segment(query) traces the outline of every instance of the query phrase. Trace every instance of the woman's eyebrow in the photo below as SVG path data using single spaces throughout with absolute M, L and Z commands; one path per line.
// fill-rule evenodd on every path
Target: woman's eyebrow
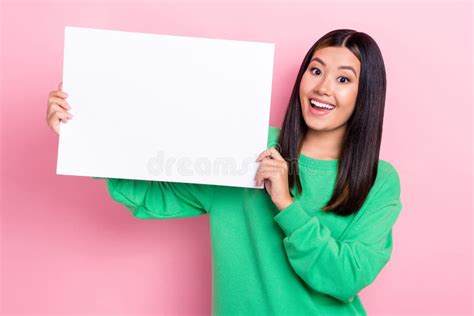
M 352 71 L 357 78 L 357 75 L 353 67 L 349 66 L 339 66 L 338 69 L 347 69 Z M 324 66 L 326 66 L 326 65 L 320 58 L 316 57 L 315 57 L 309 62 L 314 61 L 316 61 L 320 63 Z

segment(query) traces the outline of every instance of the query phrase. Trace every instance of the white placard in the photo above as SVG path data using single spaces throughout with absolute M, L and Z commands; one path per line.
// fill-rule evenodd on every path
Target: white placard
M 67 175 L 211 184 L 255 188 L 254 176 L 258 168 L 256 156 L 266 148 L 269 122 L 274 55 L 274 43 L 269 43 L 141 33 L 66 26 L 65 30 L 63 76 L 63 90 L 69 94 L 70 112 L 74 117 L 65 124 L 61 123 L 58 151 L 57 174 Z

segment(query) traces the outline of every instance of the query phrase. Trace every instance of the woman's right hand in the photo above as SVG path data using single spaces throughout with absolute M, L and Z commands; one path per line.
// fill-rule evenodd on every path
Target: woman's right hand
M 68 95 L 62 89 L 62 82 L 60 82 L 58 86 L 58 90 L 52 90 L 49 94 L 46 119 L 48 125 L 55 133 L 59 135 L 60 131 L 60 122 L 67 123 L 67 121 L 73 117 L 73 115 L 67 111 L 71 109 L 71 108 L 66 99 Z

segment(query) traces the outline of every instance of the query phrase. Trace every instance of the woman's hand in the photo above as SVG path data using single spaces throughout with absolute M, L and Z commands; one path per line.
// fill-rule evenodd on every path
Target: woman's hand
M 290 194 L 288 182 L 288 164 L 280 154 L 273 146 L 260 154 L 256 161 L 261 161 L 255 177 L 256 183 L 259 187 L 263 181 L 266 190 L 269 194 L 273 202 L 278 208 L 281 211 L 292 203 L 293 199 Z
M 71 108 L 65 99 L 68 95 L 62 89 L 62 82 L 60 82 L 58 86 L 58 90 L 51 91 L 49 94 L 47 109 L 46 120 L 48 125 L 55 133 L 59 135 L 60 122 L 67 123 L 68 119 L 71 119 L 73 115 L 68 112 Z

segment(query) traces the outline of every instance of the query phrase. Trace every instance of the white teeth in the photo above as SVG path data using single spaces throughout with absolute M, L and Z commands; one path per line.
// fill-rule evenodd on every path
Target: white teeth
M 311 104 L 312 104 L 317 107 L 328 109 L 332 110 L 333 108 L 334 110 L 334 106 L 330 105 L 329 105 L 322 103 L 312 100 L 310 100 Z

